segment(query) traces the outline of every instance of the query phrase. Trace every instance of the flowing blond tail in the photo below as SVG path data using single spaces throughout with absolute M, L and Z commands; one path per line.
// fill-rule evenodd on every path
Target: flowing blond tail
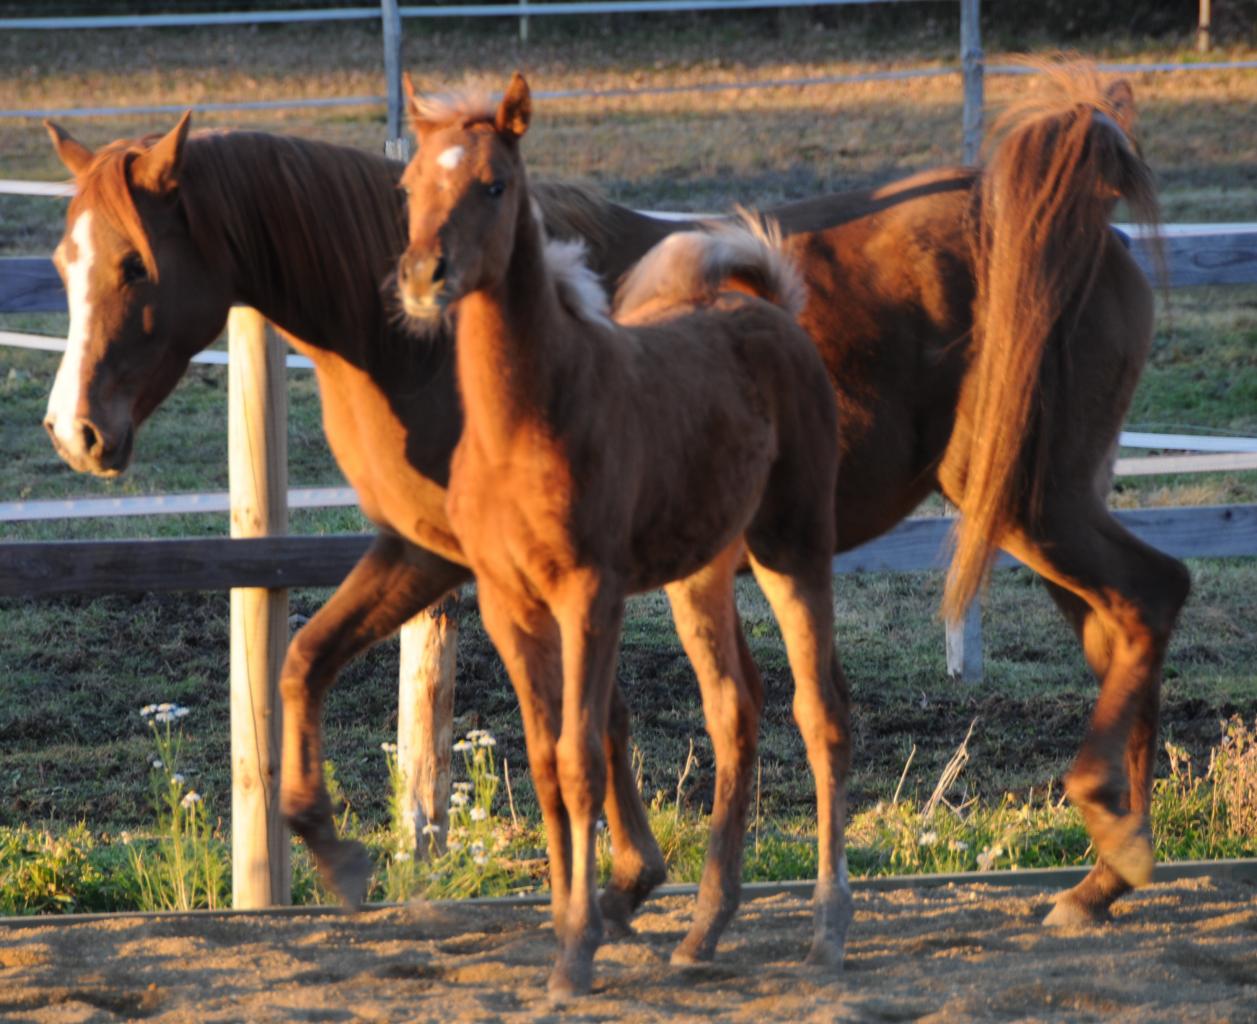
M 626 318 L 678 306 L 704 305 L 714 300 L 718 293 L 734 283 L 798 317 L 804 306 L 807 292 L 793 259 L 785 252 L 779 224 L 738 206 L 736 219 L 708 224 L 704 230 L 679 232 L 668 236 L 648 252 L 625 277 L 617 292 L 614 308 L 616 318 Z
M 1058 396 L 1069 387 L 1068 359 L 1044 358 L 1050 353 L 1063 355 L 1102 262 L 1112 209 L 1119 196 L 1125 198 L 1139 221 L 1157 223 L 1156 193 L 1151 176 L 1128 132 L 1134 116 L 1129 89 L 1123 84 L 1105 91 L 1091 66 L 1059 63 L 1039 67 L 1051 77 L 1051 95 L 1024 102 L 1006 112 L 995 129 L 1004 132 L 980 178 L 976 230 L 973 366 L 977 389 L 966 480 L 952 561 L 945 585 L 942 613 L 949 622 L 958 622 L 984 582 L 1002 538 L 1019 512 L 1034 517 L 1039 509 Z

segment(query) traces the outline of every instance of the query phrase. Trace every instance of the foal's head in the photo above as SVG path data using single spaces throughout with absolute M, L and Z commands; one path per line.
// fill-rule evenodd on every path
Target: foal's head
M 112 477 L 127 466 L 136 428 L 173 389 L 192 356 L 220 333 L 230 305 L 229 281 L 223 269 L 209 264 L 192 237 L 180 197 L 183 157 L 189 119 L 187 114 L 173 130 L 156 140 L 114 143 L 94 153 L 50 122 L 47 127 L 58 156 L 76 178 L 76 193 L 68 208 L 65 234 L 52 257 L 65 283 L 70 316 L 67 348 L 51 391 L 44 424 L 59 454 L 75 469 Z
M 399 293 L 406 313 L 415 321 L 431 323 L 440 317 L 444 309 L 466 294 L 497 284 L 505 275 L 515 243 L 515 232 L 522 205 L 528 202 L 526 178 L 517 143 L 529 125 L 531 110 L 529 87 L 517 71 L 498 105 L 465 92 L 447 97 L 417 97 L 408 75 L 405 80 L 419 152 L 403 174 L 402 184 L 408 195 L 409 244 L 398 265 Z

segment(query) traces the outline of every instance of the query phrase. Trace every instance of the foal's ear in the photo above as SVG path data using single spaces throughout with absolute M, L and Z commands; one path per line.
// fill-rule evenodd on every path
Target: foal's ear
M 528 85 L 521 73 L 515 70 L 496 115 L 495 127 L 498 132 L 512 135 L 517 138 L 524 135 L 529 125 L 531 114 L 531 99 Z
M 63 129 L 52 121 L 45 119 L 44 124 L 58 157 L 70 172 L 76 176 L 82 173 L 92 161 L 93 152 L 76 140 Z
M 131 181 L 135 187 L 162 196 L 168 196 L 176 190 L 192 111 L 185 112 L 176 126 L 149 149 L 137 157 L 131 167 Z
M 1137 117 L 1137 112 L 1133 88 L 1127 80 L 1120 79 L 1110 84 L 1105 91 L 1105 97 L 1112 107 L 1115 120 L 1128 136 L 1133 136 Z

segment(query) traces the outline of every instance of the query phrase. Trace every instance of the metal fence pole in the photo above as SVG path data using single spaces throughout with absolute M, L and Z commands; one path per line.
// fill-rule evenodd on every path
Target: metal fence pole
M 401 138 L 403 121 L 403 106 L 401 80 L 401 21 L 397 0 L 381 0 L 381 14 L 383 34 L 384 62 L 387 91 L 387 139 L 391 141 Z
M 984 57 L 981 44 L 980 21 L 980 0 L 960 0 L 961 12 L 960 51 L 963 73 L 963 149 L 965 164 L 975 165 L 978 161 L 982 137 L 984 89 Z

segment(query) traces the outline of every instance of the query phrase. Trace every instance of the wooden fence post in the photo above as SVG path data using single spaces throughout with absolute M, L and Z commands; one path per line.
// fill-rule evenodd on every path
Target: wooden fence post
M 961 0 L 960 52 L 963 74 L 963 156 L 965 164 L 976 165 L 980 155 L 983 128 L 984 78 L 984 57 L 981 44 L 980 19 L 980 0 Z
M 401 76 L 401 22 L 397 0 L 381 0 L 384 59 L 387 95 L 387 138 L 392 141 L 401 137 L 403 122 L 403 110 Z
M 288 594 L 282 589 L 235 588 L 230 597 L 231 645 L 232 866 L 234 908 L 243 909 L 289 903 L 291 896 L 289 837 L 278 808 L 281 729 L 278 681 L 288 638 Z M 287 389 L 284 347 L 255 310 L 237 306 L 229 314 L 229 467 L 232 538 L 284 534 L 287 530 Z
M 1196 38 L 1196 48 L 1198 52 L 1204 53 L 1209 51 L 1211 46 L 1211 0 L 1199 0 L 1199 14 Z
M 432 842 L 423 832 L 425 825 L 436 826 L 435 847 L 444 851 L 449 827 L 448 810 L 450 800 L 453 718 L 459 603 L 457 592 L 408 621 L 401 629 L 397 755 L 402 780 L 400 809 L 403 826 L 415 848 L 416 856 L 425 856 Z

